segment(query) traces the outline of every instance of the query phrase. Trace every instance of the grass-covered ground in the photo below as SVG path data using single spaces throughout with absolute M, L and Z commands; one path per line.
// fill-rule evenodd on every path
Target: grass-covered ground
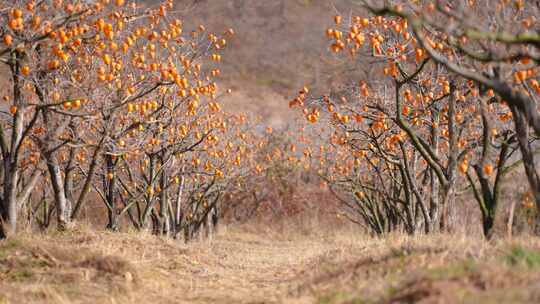
M 487 243 L 479 239 L 462 236 L 428 236 L 410 237 L 396 235 L 383 239 L 373 239 L 345 229 L 331 234 L 312 232 L 299 233 L 283 230 L 263 230 L 245 226 L 225 228 L 211 241 L 194 242 L 188 245 L 143 234 L 112 233 L 79 228 L 67 233 L 25 234 L 0 243 L 0 303 L 286 303 L 540 303 L 540 239 L 524 238 Z

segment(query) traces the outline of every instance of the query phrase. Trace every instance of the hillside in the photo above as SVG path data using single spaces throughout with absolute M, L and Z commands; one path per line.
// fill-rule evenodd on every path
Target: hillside
M 237 34 L 230 42 L 229 48 L 224 52 L 221 81 L 234 89 L 233 95 L 225 100 L 228 104 L 262 116 L 271 124 L 278 125 L 295 116 L 287 109 L 287 101 L 295 96 L 298 90 L 305 85 L 322 92 L 350 77 L 357 78 L 363 71 L 360 64 L 351 66 L 351 62 L 335 56 L 329 51 L 329 45 L 324 33 L 327 27 L 332 25 L 333 16 L 338 13 L 347 13 L 353 5 L 350 0 L 327 1 L 323 0 L 284 0 L 262 1 L 226 0 L 200 0 L 185 2 L 183 15 L 188 27 L 204 24 L 208 30 L 220 32 L 228 28 L 233 28 Z

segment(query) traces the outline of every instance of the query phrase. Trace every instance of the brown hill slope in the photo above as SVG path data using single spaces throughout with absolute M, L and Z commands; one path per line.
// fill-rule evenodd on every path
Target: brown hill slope
M 267 121 L 277 124 L 291 117 L 291 113 L 287 109 L 287 100 L 295 95 L 297 90 L 306 85 L 322 91 L 344 79 L 356 79 L 362 74 L 358 64 L 353 65 L 351 61 L 339 59 L 330 53 L 324 32 L 331 24 L 335 13 L 348 14 L 351 8 L 357 7 L 349 0 L 274 0 L 270 1 L 254 0 L 193 0 L 191 1 L 177 1 L 176 5 L 188 29 L 204 24 L 209 30 L 219 32 L 230 27 L 234 29 L 237 34 L 230 44 L 224 55 L 222 68 L 223 72 L 221 80 L 234 89 L 236 93 L 226 100 L 233 107 L 247 110 L 264 116 Z M 158 3 L 154 0 L 147 3 Z

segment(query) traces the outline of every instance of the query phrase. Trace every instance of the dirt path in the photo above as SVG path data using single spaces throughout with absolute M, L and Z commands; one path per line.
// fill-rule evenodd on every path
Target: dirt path
M 298 287 L 305 282 L 305 274 L 308 269 L 313 275 L 321 270 L 316 262 L 327 258 L 336 253 L 336 247 L 323 240 L 318 241 L 310 240 L 284 240 L 268 239 L 254 234 L 226 233 L 209 242 L 194 244 L 178 254 L 164 259 L 159 271 L 151 271 L 155 275 L 160 276 L 159 282 L 174 282 L 169 285 L 165 284 L 156 289 L 156 298 L 162 293 L 166 295 L 163 300 L 169 299 L 171 293 L 166 290 L 175 289 L 174 293 L 181 299 L 192 302 L 211 303 L 265 303 L 280 302 L 312 303 L 315 299 L 308 293 L 299 292 Z M 141 265 L 142 273 L 150 269 Z
M 382 239 L 371 239 L 352 232 L 337 232 L 331 235 L 281 233 L 271 236 L 236 227 L 223 231 L 211 241 L 194 242 L 187 245 L 167 239 L 161 239 L 151 235 L 82 230 L 65 233 L 28 234 L 0 243 L 0 303 L 346 303 L 409 303 L 413 302 L 436 303 L 540 303 L 537 283 L 540 279 L 540 238 L 487 243 L 469 236 L 393 236 Z
M 17 303 L 23 294 L 25 302 L 83 303 L 87 302 L 116 303 L 146 302 L 151 303 L 283 303 L 312 303 L 315 299 L 312 293 L 299 291 L 298 287 L 305 282 L 306 274 L 315 275 L 322 271 L 320 260 L 337 260 L 341 251 L 355 247 L 355 243 L 344 241 L 338 243 L 320 238 L 297 237 L 288 240 L 269 237 L 256 233 L 246 233 L 237 229 L 222 232 L 211 241 L 195 242 L 187 245 L 172 241 L 138 234 L 119 234 L 90 231 L 80 231 L 60 236 L 56 235 L 25 235 L 0 246 L 0 290 L 6 291 L 0 297 L 0 302 Z

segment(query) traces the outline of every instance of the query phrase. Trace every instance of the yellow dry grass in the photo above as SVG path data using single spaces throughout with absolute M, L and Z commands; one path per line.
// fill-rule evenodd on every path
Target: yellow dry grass
M 501 301 L 532 303 L 540 298 L 534 287 L 540 276 L 540 242 L 536 237 L 487 243 L 474 237 L 441 235 L 412 237 L 393 235 L 383 239 L 368 238 L 352 228 L 341 228 L 336 231 L 323 233 L 319 230 L 299 232 L 293 228 L 276 229 L 247 226 L 225 227 L 212 239 L 185 244 L 140 233 L 111 233 L 80 227 L 66 233 L 24 234 L 0 244 L 0 302 L 15 303 L 312 303 L 419 302 L 454 303 L 473 298 L 477 302 L 493 303 Z

